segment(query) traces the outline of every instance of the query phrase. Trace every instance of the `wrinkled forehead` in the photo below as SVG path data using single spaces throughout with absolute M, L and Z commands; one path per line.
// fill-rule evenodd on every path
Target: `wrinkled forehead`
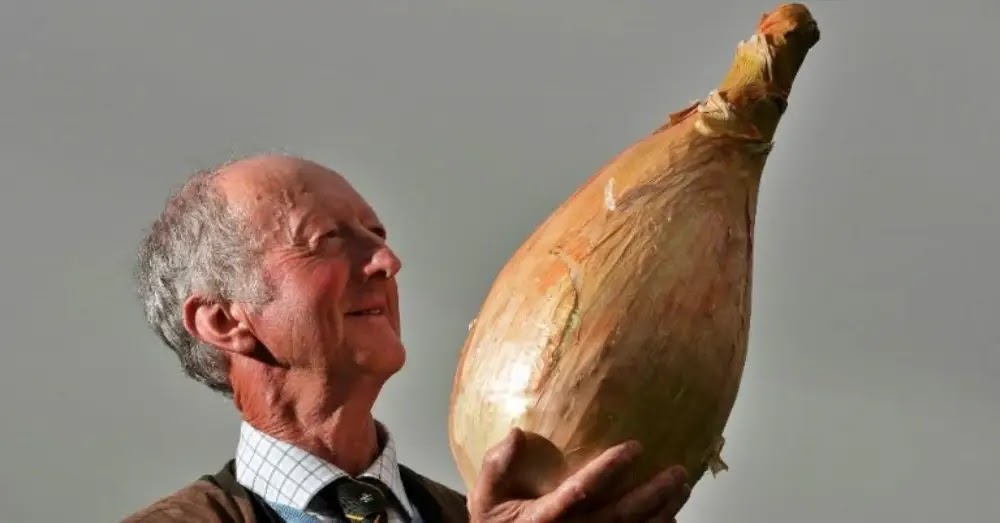
M 343 219 L 352 218 L 363 220 L 376 219 L 375 212 L 343 176 L 325 167 L 303 160 L 280 158 L 234 164 L 219 172 L 218 183 L 228 202 L 251 223 L 261 228 L 267 237 L 276 235 L 287 241 L 295 241 L 310 224 L 319 226 Z

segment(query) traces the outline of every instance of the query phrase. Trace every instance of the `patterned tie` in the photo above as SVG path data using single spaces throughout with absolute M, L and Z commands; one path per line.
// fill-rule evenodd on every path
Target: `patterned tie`
M 330 505 L 336 507 L 333 512 L 339 512 L 349 523 L 388 523 L 387 511 L 390 501 L 381 483 L 376 480 L 369 478 L 354 479 L 345 477 L 338 480 L 324 489 L 322 496 Z

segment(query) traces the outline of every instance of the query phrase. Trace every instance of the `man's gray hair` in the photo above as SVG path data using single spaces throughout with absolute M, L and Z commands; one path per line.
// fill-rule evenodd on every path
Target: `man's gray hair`
M 194 338 L 183 325 L 183 305 L 188 297 L 196 293 L 209 300 L 262 304 L 268 299 L 268 287 L 263 273 L 260 235 L 251 230 L 247 219 L 233 210 L 215 184 L 216 169 L 196 172 L 168 201 L 162 212 L 152 225 L 139 250 L 136 277 L 146 319 L 159 337 L 178 356 L 185 374 L 228 397 L 233 392 L 228 379 L 228 358 L 219 350 Z

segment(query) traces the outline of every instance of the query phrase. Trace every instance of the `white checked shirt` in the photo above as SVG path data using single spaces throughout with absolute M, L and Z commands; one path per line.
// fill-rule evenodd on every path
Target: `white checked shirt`
M 323 488 L 348 474 L 325 460 L 297 447 L 263 433 L 244 421 L 241 425 L 235 464 L 236 480 L 269 503 L 283 505 L 309 514 L 324 523 L 342 523 L 337 519 L 312 512 L 309 508 L 310 502 Z M 359 476 L 378 479 L 388 487 L 400 504 L 391 504 L 388 511 L 389 523 L 421 523 L 419 516 L 410 502 L 403 486 L 391 435 L 381 424 L 379 428 L 385 438 L 382 452 L 371 466 Z M 403 507 L 402 514 L 398 507 Z

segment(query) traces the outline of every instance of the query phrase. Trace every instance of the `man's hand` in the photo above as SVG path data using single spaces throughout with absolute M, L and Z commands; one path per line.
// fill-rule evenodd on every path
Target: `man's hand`
M 631 491 L 616 499 L 606 499 L 605 493 L 616 489 L 617 482 L 627 474 L 629 466 L 642 451 L 637 442 L 626 442 L 607 450 L 560 484 L 550 493 L 534 499 L 526 499 L 516 494 L 509 472 L 517 452 L 524 445 L 525 433 L 515 428 L 509 436 L 492 448 L 485 458 L 481 474 L 469 497 L 468 506 L 472 523 L 483 523 L 630 522 L 672 522 L 690 495 L 686 472 L 679 466 L 671 467 Z

